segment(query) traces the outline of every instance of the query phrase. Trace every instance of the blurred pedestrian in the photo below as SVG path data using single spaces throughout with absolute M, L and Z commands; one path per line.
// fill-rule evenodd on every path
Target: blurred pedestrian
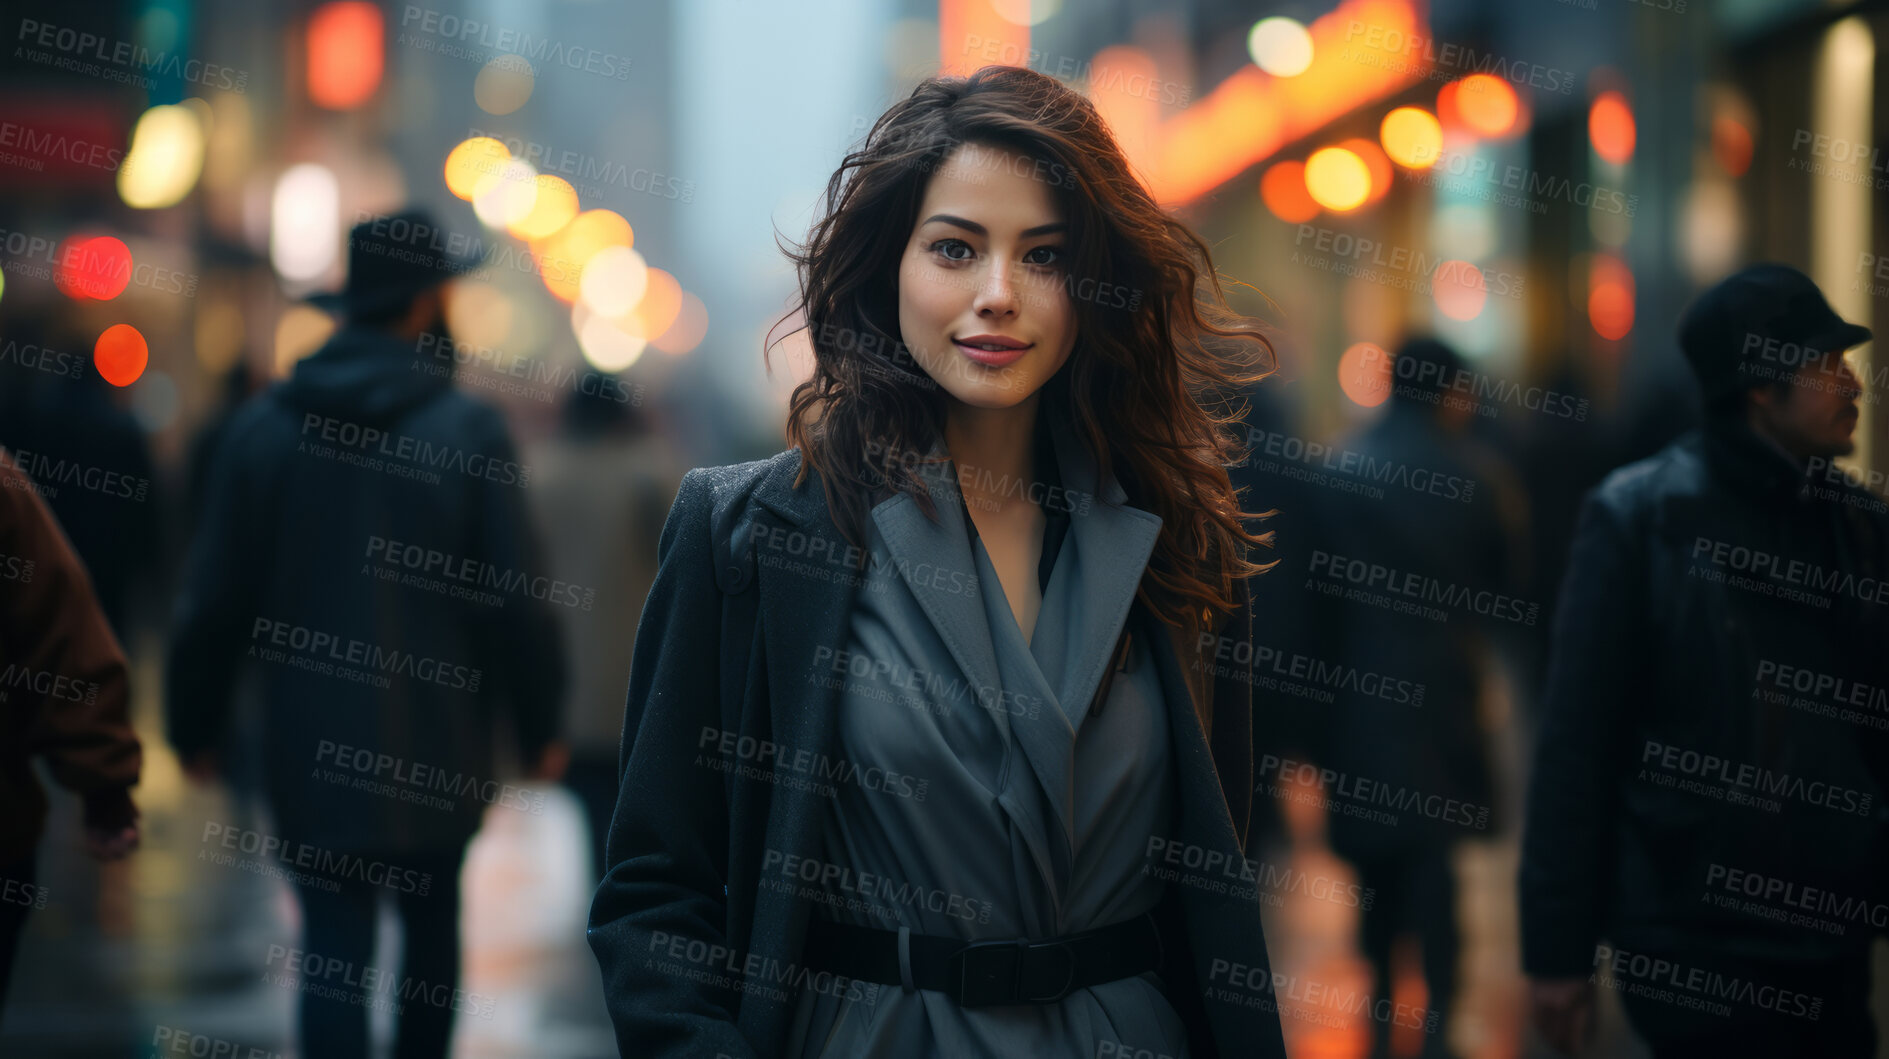
M 1871 333 L 1838 317 L 1808 277 L 1785 265 L 1758 264 L 1705 291 L 1683 314 L 1678 338 L 1708 407 L 1706 424 L 1653 456 L 1615 471 L 1585 499 L 1557 617 L 1520 868 L 1522 948 L 1534 1024 L 1553 1047 L 1572 1052 L 1591 1032 L 1596 985 L 1617 990 L 1631 1024 L 1658 1056 L 1874 1056 L 1875 1030 L 1868 1011 L 1870 943 L 1882 927 L 1884 726 L 1889 724 L 1884 577 L 1889 575 L 1889 521 L 1882 498 L 1846 479 L 1830 461 L 1852 450 L 1861 386 L 1843 356 Z
M 1329 765 L 1348 781 L 1327 794 L 1338 805 L 1374 805 L 1343 790 L 1390 792 L 1427 810 L 1393 813 L 1331 811 L 1327 824 L 1332 850 L 1356 867 L 1359 885 L 1375 896 L 1360 918 L 1361 947 L 1373 970 L 1373 996 L 1383 1001 L 1393 995 L 1393 947 L 1402 938 L 1416 940 L 1426 992 L 1422 1056 L 1445 1056 L 1459 977 L 1460 938 L 1454 853 L 1464 839 L 1487 838 L 1493 825 L 1495 793 L 1487 736 L 1481 712 L 1500 621 L 1509 608 L 1476 607 L 1473 601 L 1516 597 L 1522 502 L 1511 471 L 1469 435 L 1478 413 L 1466 363 L 1451 347 L 1420 335 L 1403 342 L 1389 362 L 1391 392 L 1383 415 L 1360 433 L 1339 443 L 1338 468 L 1357 468 L 1358 482 L 1334 480 L 1324 492 L 1330 535 L 1321 543 L 1331 564 L 1363 560 L 1407 583 L 1435 586 L 1443 597 L 1472 600 L 1439 620 L 1435 607 L 1390 608 L 1354 602 L 1344 605 L 1336 652 L 1347 675 L 1330 705 Z M 1394 1019 L 1373 1018 L 1373 1057 L 1388 1057 Z
M 421 350 L 444 340 L 442 283 L 468 266 L 438 249 L 448 238 L 426 214 L 414 211 L 358 223 L 351 232 L 346 289 L 316 300 L 344 317 L 340 329 L 288 379 L 249 401 L 231 422 L 213 459 L 209 492 L 178 603 L 168 685 L 170 737 L 193 777 L 213 776 L 237 670 L 253 657 L 263 669 L 265 787 L 282 839 L 320 862 L 379 865 L 337 880 L 312 869 L 296 875 L 304 922 L 304 952 L 363 968 L 373 956 L 377 898 L 392 889 L 405 930 L 397 1040 L 401 1059 L 445 1056 L 450 1038 L 459 970 L 459 874 L 466 847 L 488 805 L 501 803 L 496 745 L 505 706 L 520 750 L 536 778 L 556 779 L 564 750 L 556 741 L 563 663 L 523 491 L 530 485 L 499 412 L 457 391 Z M 369 989 L 354 976 L 302 992 L 302 1055 L 367 1055 Z
M 652 428 L 638 389 L 629 388 L 616 375 L 592 372 L 581 376 L 581 385 L 564 401 L 560 433 L 526 450 L 534 475 L 531 493 L 538 524 L 545 532 L 545 550 L 552 577 L 575 588 L 567 606 L 557 607 L 570 665 L 564 736 L 572 752 L 564 781 L 584 806 L 592 842 L 592 869 L 600 879 L 604 863 L 604 841 L 617 798 L 625 698 L 631 661 L 622 645 L 633 638 L 656 572 L 657 549 L 663 522 L 679 488 L 681 473 L 663 437 Z
M 29 911 L 45 904 L 45 890 L 36 883 L 36 848 L 48 809 L 46 795 L 32 769 L 32 758 L 44 758 L 55 781 L 82 797 L 86 849 L 99 861 L 119 860 L 138 846 L 137 811 L 128 793 L 139 779 L 142 749 L 128 721 L 129 686 L 125 658 L 92 590 L 88 574 L 31 480 L 4 449 L 0 449 L 0 732 L 0 927 L 0 1006 L 2 1010 L 13 959 Z

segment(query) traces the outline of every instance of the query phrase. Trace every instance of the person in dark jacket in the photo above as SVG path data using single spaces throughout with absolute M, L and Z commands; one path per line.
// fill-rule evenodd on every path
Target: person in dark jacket
M 531 485 L 498 412 L 458 392 L 415 351 L 442 329 L 441 284 L 463 265 L 432 249 L 444 237 L 423 213 L 362 222 L 351 232 L 348 286 L 320 302 L 344 313 L 344 325 L 321 349 L 236 414 L 214 459 L 209 495 L 178 603 L 168 678 L 169 736 L 194 776 L 212 774 L 239 666 L 254 665 L 261 673 L 266 791 L 303 907 L 306 953 L 359 969 L 371 960 L 378 898 L 391 890 L 406 926 L 402 973 L 370 991 L 358 973 L 315 983 L 300 999 L 303 1055 L 367 1055 L 367 1001 L 400 1001 L 398 1056 L 445 1056 L 457 1008 L 459 869 L 484 810 L 517 790 L 498 777 L 497 731 L 507 715 L 521 753 L 543 778 L 555 778 L 563 659 L 523 492 Z
M 1507 468 L 1467 433 L 1478 412 L 1466 389 L 1467 365 L 1453 349 L 1430 337 L 1412 337 L 1391 357 L 1391 392 L 1383 417 L 1337 447 L 1324 497 L 1330 531 L 1305 562 L 1319 587 L 1355 588 L 1349 574 L 1359 562 L 1391 573 L 1358 600 L 1342 597 L 1336 643 L 1323 653 L 1346 677 L 1332 681 L 1326 763 L 1341 777 L 1324 792 L 1333 802 L 1326 822 L 1332 850 L 1356 867 L 1359 884 L 1376 895 L 1360 921 L 1360 945 L 1374 972 L 1374 996 L 1391 996 L 1393 944 L 1402 936 L 1417 941 L 1426 989 L 1424 1057 L 1448 1055 L 1449 1012 L 1455 999 L 1460 951 L 1453 851 L 1466 839 L 1488 837 L 1493 820 L 1493 774 L 1479 710 L 1495 640 L 1528 611 L 1516 593 L 1521 500 Z M 1373 1056 L 1389 1056 L 1392 1020 L 1373 1019 Z M 1383 585 L 1395 585 L 1396 603 L 1427 602 L 1393 607 Z
M 129 686 L 124 655 L 92 590 L 88 575 L 32 481 L 5 450 L 0 448 L 0 1009 L 4 1002 L 13 957 L 29 911 L 45 904 L 44 890 L 36 884 L 36 848 L 48 809 L 46 796 L 30 764 L 34 756 L 45 758 L 55 782 L 82 796 L 86 848 L 100 861 L 121 859 L 138 846 L 137 812 L 128 792 L 138 781 L 142 749 L 128 721 Z
M 1551 1045 L 1570 1052 L 1587 1039 L 1597 986 L 1616 990 L 1635 1030 L 1659 1056 L 1873 1056 L 1875 1031 L 1868 1012 L 1870 943 L 1886 923 L 1881 803 L 1889 706 L 1883 647 L 1889 628 L 1889 505 L 1835 469 L 1830 460 L 1851 451 L 1860 384 L 1843 359 L 1870 331 L 1839 319 L 1807 276 L 1784 265 L 1747 267 L 1701 295 L 1682 317 L 1678 337 L 1708 406 L 1707 423 L 1654 456 L 1614 471 L 1585 501 L 1558 612 L 1528 806 L 1520 876 L 1522 951 L 1534 1023 Z

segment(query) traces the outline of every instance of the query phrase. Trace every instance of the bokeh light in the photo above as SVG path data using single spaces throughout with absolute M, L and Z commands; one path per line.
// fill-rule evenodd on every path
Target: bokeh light
M 999 17 L 1015 25 L 1024 26 L 1039 25 L 1060 11 L 1063 0 L 989 0 L 991 8 Z
M 1711 136 L 1713 155 L 1726 174 L 1734 178 L 1743 176 L 1749 169 L 1754 154 L 1754 141 L 1750 129 L 1733 117 L 1721 115 L 1713 120 Z
M 520 109 L 531 97 L 535 84 L 535 73 L 529 61 L 523 57 L 512 53 L 501 53 L 488 61 L 481 69 L 474 82 L 474 99 L 482 110 L 495 115 L 508 115 Z
M 674 322 L 659 336 L 651 340 L 651 345 L 666 354 L 677 356 L 691 352 L 699 345 L 705 336 L 708 323 L 706 307 L 699 297 L 685 290 L 681 295 L 679 310 Z
M 631 366 L 641 355 L 648 344 L 646 339 L 625 332 L 610 318 L 595 314 L 580 302 L 573 306 L 572 326 L 586 361 L 599 371 L 610 373 L 621 371 Z
M 143 335 L 132 325 L 121 323 L 107 328 L 96 340 L 94 350 L 94 362 L 101 376 L 114 386 L 123 387 L 131 385 L 143 374 L 149 358 L 148 346 Z
M 1432 296 L 1438 311 L 1444 316 L 1457 321 L 1467 321 L 1477 318 L 1487 302 L 1487 288 L 1484 274 L 1473 263 L 1459 259 L 1450 259 L 1439 263 L 1432 275 Z
M 1380 127 L 1380 141 L 1388 158 L 1397 164 L 1412 169 L 1422 169 L 1432 167 L 1440 159 L 1442 141 L 1441 126 L 1435 116 L 1418 107 L 1407 106 L 1394 109 L 1384 117 Z
M 534 208 L 538 187 L 536 170 L 529 163 L 515 159 L 506 163 L 496 172 L 481 178 L 475 188 L 473 199 L 474 209 L 481 222 L 493 228 L 507 228 L 524 220 Z
M 1346 397 L 1361 407 L 1376 407 L 1389 398 L 1392 389 L 1391 358 L 1381 347 L 1369 342 L 1358 342 L 1347 348 L 1340 357 L 1337 371 L 1340 388 Z
M 1516 93 L 1506 81 L 1489 74 L 1474 74 L 1464 78 L 1458 83 L 1454 101 L 1455 109 L 1465 125 L 1480 136 L 1500 139 L 1516 129 L 1519 110 Z
M 580 284 L 580 299 L 592 312 L 608 317 L 623 317 L 638 305 L 648 288 L 648 266 L 641 254 L 625 245 L 604 246 L 584 264 Z
M 579 206 L 578 196 L 568 181 L 552 174 L 540 174 L 536 179 L 536 192 L 531 210 L 524 216 L 507 226 L 511 234 L 527 240 L 541 240 L 555 233 L 576 216 Z
M 182 200 L 195 186 L 203 170 L 206 142 L 205 125 L 196 108 L 179 105 L 165 105 L 147 109 L 134 127 L 129 148 L 117 172 L 117 189 L 125 204 L 137 209 L 166 208 Z M 208 105 L 194 101 L 207 112 Z
M 462 142 L 449 153 L 444 168 L 444 178 L 449 191 L 458 198 L 470 201 L 478 189 L 481 180 L 499 172 L 511 161 L 510 151 L 501 141 L 489 137 L 473 137 Z
M 298 304 L 288 307 L 279 319 L 275 330 L 273 348 L 273 366 L 276 377 L 286 377 L 291 373 L 296 362 L 312 354 L 324 344 L 336 328 L 335 318 L 309 305 Z
M 334 110 L 355 109 L 371 99 L 381 80 L 384 66 L 384 29 L 379 5 L 365 0 L 346 0 L 321 5 L 310 17 L 307 30 L 307 66 L 309 99 L 319 106 Z
M 1597 253 L 1592 256 L 1589 272 L 1587 307 L 1589 319 L 1595 333 L 1606 339 L 1616 341 L 1625 337 L 1632 329 L 1635 313 L 1634 279 L 1631 272 L 1619 258 L 1611 254 Z
M 1389 194 L 1394 177 L 1394 171 L 1391 161 L 1376 142 L 1362 137 L 1357 137 L 1340 142 L 1337 146 L 1353 153 L 1365 164 L 1369 177 L 1369 188 L 1364 205 L 1369 205 L 1382 199 Z
M 332 172 L 317 163 L 302 163 L 283 172 L 275 187 L 271 209 L 270 250 L 271 262 L 279 274 L 288 279 L 302 281 L 316 279 L 334 266 L 343 237 L 340 228 L 338 183 Z
M 535 244 L 541 278 L 548 290 L 562 301 L 569 303 L 577 300 L 581 292 L 581 280 L 584 267 L 595 254 L 609 246 L 634 247 L 634 234 L 631 225 L 620 215 L 608 209 L 584 211 L 543 242 Z
M 679 314 L 682 302 L 682 291 L 679 283 L 670 273 L 658 268 L 649 268 L 647 272 L 647 286 L 643 295 L 631 312 L 618 320 L 619 326 L 626 332 L 646 339 L 661 335 L 673 324 Z
M 1261 197 L 1272 213 L 1284 222 L 1296 224 L 1309 221 L 1320 212 L 1320 207 L 1307 190 L 1304 163 L 1294 160 L 1279 162 L 1270 167 L 1262 178 L 1260 186 Z
M 1273 76 L 1284 78 L 1297 76 L 1310 67 L 1314 58 L 1314 44 L 1310 33 L 1303 24 L 1294 19 L 1283 17 L 1269 17 L 1255 23 L 1248 35 L 1248 51 L 1253 61 L 1260 69 Z
M 1305 185 L 1310 196 L 1321 206 L 1339 212 L 1353 210 L 1365 203 L 1371 191 L 1371 174 L 1364 161 L 1351 151 L 1337 147 L 1326 147 L 1314 152 L 1305 163 Z
M 1631 159 L 1636 143 L 1636 127 L 1630 106 L 1618 91 L 1606 90 L 1596 97 L 1589 111 L 1589 133 L 1595 152 L 1603 159 L 1616 165 L 1624 165 Z
M 57 252 L 53 282 L 62 293 L 76 300 L 109 300 L 115 298 L 127 288 L 133 273 L 133 257 L 125 243 L 111 236 L 74 236 L 66 239 Z

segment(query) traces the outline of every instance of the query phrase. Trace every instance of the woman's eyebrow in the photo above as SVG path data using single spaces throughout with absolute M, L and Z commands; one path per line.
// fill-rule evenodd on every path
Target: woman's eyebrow
M 979 223 L 949 214 L 936 214 L 927 218 L 923 223 L 942 222 L 960 227 L 979 235 L 988 235 L 987 229 Z M 1027 238 L 1066 231 L 1068 225 L 1062 221 L 1029 228 L 1020 233 L 1022 238 Z

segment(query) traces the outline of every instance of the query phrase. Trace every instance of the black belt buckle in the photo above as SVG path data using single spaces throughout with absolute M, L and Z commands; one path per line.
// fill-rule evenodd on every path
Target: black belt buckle
M 971 943 L 949 958 L 956 966 L 960 1007 L 1053 1003 L 1070 994 L 1076 975 L 1076 957 L 1068 941 L 1059 939 L 1039 940 L 1016 939 Z M 1046 990 L 1044 986 L 1060 977 L 1060 985 Z

